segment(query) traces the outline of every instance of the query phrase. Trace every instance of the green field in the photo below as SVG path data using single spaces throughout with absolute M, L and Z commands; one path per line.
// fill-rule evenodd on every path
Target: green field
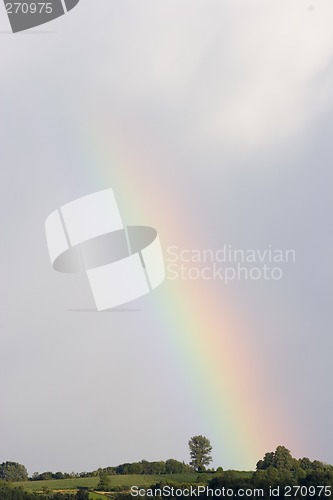
M 111 488 L 121 489 L 124 491 L 129 490 L 132 485 L 144 486 L 149 486 L 161 481 L 192 482 L 196 482 L 198 475 L 197 473 L 186 473 L 182 474 L 145 475 L 111 475 L 110 478 Z M 19 482 L 14 484 L 32 491 L 41 491 L 45 488 L 53 491 L 56 490 L 74 490 L 80 487 L 88 487 L 90 490 L 96 488 L 99 482 L 99 477 L 89 477 L 85 478 L 64 479 L 54 480 L 32 481 Z M 213 475 L 209 475 L 209 477 L 213 477 Z
M 57 480 L 28 481 L 13 483 L 16 486 L 20 486 L 28 490 L 35 491 L 41 491 L 46 488 L 50 490 L 75 490 L 79 487 L 87 487 L 92 489 L 97 487 L 99 481 L 99 477 L 89 477 L 87 478 L 61 479 Z
M 168 482 L 191 483 L 204 483 L 213 478 L 216 474 L 181 473 L 183 474 L 140 475 L 110 475 L 110 491 L 128 491 L 131 487 L 135 485 L 144 487 L 148 487 L 161 481 Z M 40 491 L 47 489 L 52 491 L 69 490 L 75 490 L 81 487 L 86 487 L 92 490 L 96 489 L 99 482 L 99 477 L 88 477 L 86 478 L 62 479 L 56 480 L 30 481 L 14 483 L 16 486 L 20 486 L 31 491 Z M 238 472 L 239 477 L 248 477 L 252 472 Z M 99 499 L 100 495 L 96 494 L 93 498 Z

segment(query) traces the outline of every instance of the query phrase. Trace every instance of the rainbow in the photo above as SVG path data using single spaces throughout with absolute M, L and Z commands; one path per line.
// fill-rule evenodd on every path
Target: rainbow
M 241 315 L 235 304 L 231 305 L 226 289 L 211 282 L 178 280 L 167 282 L 150 295 L 156 328 L 163 331 L 177 371 L 193 400 L 193 406 L 203 424 L 197 433 L 207 435 L 213 444 L 215 466 L 221 465 L 225 468 L 252 469 L 265 452 L 274 450 L 277 445 L 285 443 L 291 432 L 284 420 L 283 412 L 271 411 L 261 396 L 261 380 L 268 377 L 264 352 L 252 345 L 250 328 L 242 324 Z M 119 135 L 119 124 L 108 122 L 84 128 L 80 124 L 72 127 L 83 164 L 81 174 L 85 178 L 88 190 L 80 195 L 109 187 L 113 187 L 124 222 L 129 224 L 142 223 L 155 227 L 159 233 L 162 246 L 176 244 L 181 248 L 196 248 L 194 243 L 200 230 L 191 218 L 181 198 L 181 194 L 163 172 L 169 171 L 161 162 L 160 152 L 151 147 L 148 154 L 141 137 L 130 137 L 129 133 Z M 156 165 L 160 165 L 161 169 L 157 170 Z

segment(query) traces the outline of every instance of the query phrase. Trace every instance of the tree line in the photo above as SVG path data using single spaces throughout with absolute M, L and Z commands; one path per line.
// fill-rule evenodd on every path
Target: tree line
M 227 489 L 236 491 L 240 488 L 251 490 L 258 489 L 267 492 L 273 488 L 279 489 L 278 494 L 274 495 L 275 498 L 285 498 L 283 488 L 301 486 L 303 490 L 297 490 L 292 497 L 305 499 L 332 496 L 325 494 L 316 496 L 316 487 L 327 487 L 327 493 L 333 485 L 333 466 L 316 460 L 312 461 L 306 457 L 299 459 L 294 458 L 286 447 L 278 446 L 274 452 L 267 452 L 262 459 L 257 462 L 255 471 L 246 473 L 229 470 L 225 471 L 220 467 L 215 471 L 206 469 L 212 460 L 211 454 L 212 448 L 208 439 L 203 436 L 194 436 L 189 442 L 191 460 L 189 464 L 173 459 L 169 459 L 165 461 L 151 462 L 144 460 L 137 462 L 121 464 L 115 467 L 100 468 L 95 471 L 80 474 L 50 473 L 34 474 L 30 480 L 53 479 L 73 477 L 99 476 L 99 483 L 97 489 L 104 491 L 111 491 L 111 476 L 117 474 L 161 474 L 181 474 L 195 471 L 199 473 L 195 481 L 190 484 L 162 480 L 150 488 L 153 493 L 145 498 L 164 498 L 161 489 L 164 485 L 175 486 L 179 489 L 191 486 L 196 487 L 200 484 L 208 486 L 212 492 L 216 492 Z M 86 500 L 90 497 L 86 488 L 82 488 L 76 493 L 37 493 L 27 492 L 20 488 L 15 487 L 10 483 L 27 480 L 28 476 L 26 468 L 21 464 L 14 462 L 3 462 L 0 466 L 0 500 Z M 131 496 L 125 493 L 119 493 L 115 500 L 134 500 Z M 221 497 L 220 494 L 213 495 L 202 492 L 199 498 L 213 497 Z M 246 498 L 257 498 L 258 494 L 253 496 L 247 494 Z M 182 494 L 177 494 L 175 498 L 182 498 Z M 260 498 L 272 498 L 269 494 Z M 200 474 L 206 471 L 214 474 Z M 174 498 L 167 494 L 166 499 Z
M 333 466 L 317 460 L 312 461 L 308 458 L 295 459 L 285 446 L 278 446 L 275 451 L 266 453 L 263 458 L 257 462 L 256 469 L 252 474 L 242 476 L 240 472 L 231 470 L 224 471 L 207 480 L 206 485 L 213 493 L 205 491 L 197 496 L 202 499 L 211 498 L 221 498 L 221 491 L 225 492 L 225 497 L 240 498 L 236 491 L 249 492 L 244 497 L 251 499 L 263 498 L 269 500 L 273 498 L 282 499 L 288 498 L 309 499 L 331 498 L 333 494 Z M 152 492 L 157 495 L 152 497 L 168 500 L 172 498 L 188 498 L 187 494 L 178 494 L 174 496 L 160 494 L 166 484 L 170 487 L 170 482 L 161 481 L 152 487 Z M 193 484 L 179 484 L 172 482 L 174 488 L 180 490 L 190 488 Z M 130 496 L 125 494 L 117 496 L 117 500 L 129 500 Z M 226 494 L 234 491 L 234 496 Z M 263 491 L 263 495 L 257 493 Z M 286 496 L 286 492 L 291 493 Z M 269 494 L 273 491 L 274 495 Z
M 29 479 L 35 481 L 55 479 L 66 479 L 82 477 L 95 477 L 103 475 L 111 476 L 112 475 L 131 475 L 135 474 L 144 475 L 171 474 L 193 472 L 193 468 L 185 463 L 171 458 L 165 461 L 152 461 L 142 460 L 138 462 L 127 463 L 119 464 L 118 466 L 101 468 L 90 472 L 73 473 L 51 472 L 34 473 Z M 25 479 L 11 479 L 16 481 Z M 18 475 L 22 477 L 22 473 Z M 25 480 L 29 478 L 27 476 Z
M 126 475 L 131 474 L 153 475 L 164 474 L 178 474 L 196 471 L 204 471 L 206 466 L 212 461 L 211 453 L 212 447 L 209 440 L 205 437 L 200 435 L 198 436 L 193 436 L 189 441 L 191 461 L 189 465 L 185 463 L 172 458 L 165 461 L 152 461 L 142 460 L 138 462 L 128 463 L 124 463 L 114 467 L 100 468 L 90 472 L 73 473 L 59 472 L 53 472 L 49 471 L 40 473 L 36 472 L 29 478 L 28 473 L 24 465 L 14 462 L 3 462 L 0 466 L 0 479 L 11 482 L 28 481 L 26 480 L 38 481 L 55 479 L 56 480 L 75 478 L 81 477 L 108 476 L 116 474 Z

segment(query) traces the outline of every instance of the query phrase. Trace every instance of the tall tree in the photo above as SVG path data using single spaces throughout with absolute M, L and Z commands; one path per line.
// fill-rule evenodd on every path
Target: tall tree
M 195 470 L 199 472 L 204 471 L 206 467 L 212 461 L 211 450 L 212 452 L 212 447 L 209 439 L 201 435 L 193 436 L 189 441 L 190 454 L 191 458 L 190 464 L 194 467 Z

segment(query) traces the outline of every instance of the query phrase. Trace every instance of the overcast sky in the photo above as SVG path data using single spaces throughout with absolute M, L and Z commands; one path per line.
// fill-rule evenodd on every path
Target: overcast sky
M 295 454 L 333 463 L 332 440 L 333 399 L 330 383 L 332 379 L 332 238 L 331 227 L 333 63 L 333 5 L 331 0 L 83 0 L 73 11 L 53 22 L 26 33 L 11 34 L 4 7 L 0 11 L 0 118 L 2 263 L 0 372 L 1 376 L 0 461 L 13 460 L 26 464 L 30 472 L 48 470 L 82 471 L 129 461 L 175 458 L 188 461 L 187 440 L 194 434 L 206 434 L 213 443 L 214 464 L 229 468 L 253 467 L 263 453 L 282 443 Z M 164 244 L 190 248 L 222 248 L 225 243 L 242 249 L 289 248 L 296 250 L 296 263 L 285 267 L 282 281 L 238 281 L 231 284 L 198 282 L 194 286 L 221 300 L 238 326 L 239 351 L 250 345 L 254 378 L 258 377 L 258 386 L 247 388 L 260 419 L 277 412 L 283 416 L 285 435 L 278 424 L 257 447 L 235 457 L 208 418 L 210 405 L 201 413 L 187 368 L 187 354 L 169 341 L 172 326 L 160 314 L 168 302 L 168 313 L 178 321 L 169 298 L 185 285 L 180 280 L 168 281 L 152 294 L 128 305 L 124 310 L 97 314 L 84 276 L 55 273 L 49 262 L 44 232 L 45 218 L 56 208 L 80 196 L 112 186 L 129 223 L 156 226 Z M 232 428 L 221 426 L 221 435 L 235 435 L 246 416 L 238 414 Z M 181 319 L 185 323 L 202 322 L 194 303 L 190 317 Z

